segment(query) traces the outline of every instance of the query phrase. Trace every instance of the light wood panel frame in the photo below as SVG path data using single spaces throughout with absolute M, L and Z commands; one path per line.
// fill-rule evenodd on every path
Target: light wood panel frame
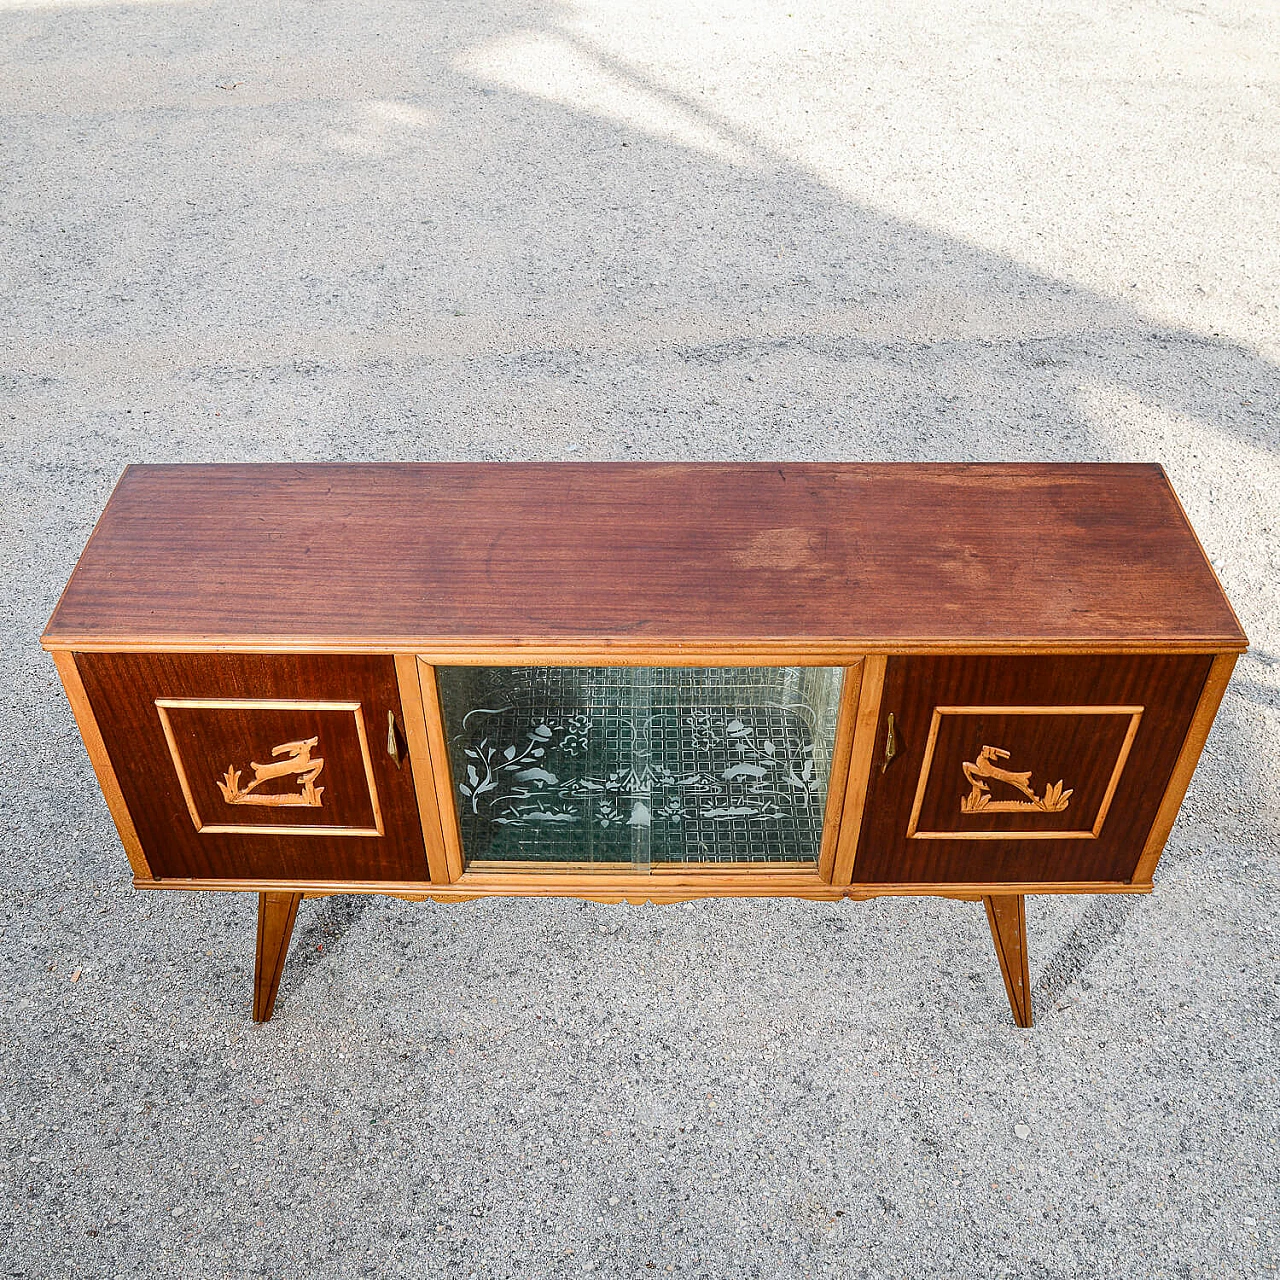
M 876 743 L 879 737 L 881 704 L 887 664 L 885 655 L 872 655 L 864 659 L 862 676 L 846 783 L 846 796 L 841 816 L 831 882 L 836 886 L 847 886 L 851 883 Z
M 297 891 L 311 897 L 343 894 L 372 895 L 451 902 L 493 897 L 565 897 L 591 901 L 680 902 L 714 898 L 757 898 L 790 897 L 824 901 L 864 901 L 882 897 L 915 896 L 977 901 L 988 895 L 1149 894 L 1153 886 L 1110 881 L 917 883 L 837 886 L 824 883 L 812 872 L 802 875 L 781 871 L 773 875 L 729 876 L 702 875 L 658 877 L 567 874 L 554 878 L 555 892 L 548 893 L 549 876 L 543 874 L 497 875 L 469 874 L 449 886 L 423 882 L 376 882 L 269 879 L 220 880 L 216 879 L 134 878 L 136 889 L 230 892 Z
M 202 834 L 304 835 L 382 837 L 385 833 L 362 707 L 358 701 L 313 701 L 286 699 L 238 699 L 160 698 L 154 702 L 179 783 L 196 831 Z M 299 824 L 238 824 L 205 822 L 198 811 L 178 744 L 167 712 L 171 709 L 205 711 L 227 710 L 302 711 L 326 711 L 351 712 L 354 717 L 368 792 L 374 819 L 374 827 L 363 827 Z
M 452 879 L 446 847 L 442 816 L 437 791 L 437 771 L 431 750 L 425 710 L 425 700 L 417 657 L 413 654 L 396 654 L 395 665 L 410 764 L 422 827 L 429 871 L 433 882 L 448 884 Z
M 40 644 L 49 652 L 321 653 L 339 655 L 393 655 L 411 651 L 430 665 L 693 666 L 844 666 L 870 655 L 905 657 L 962 655 L 969 656 L 1144 655 L 1246 652 L 1248 642 L 1230 643 L 1217 636 L 1182 637 L 1149 644 L 1136 638 L 1116 640 L 1056 640 L 1030 636 L 993 640 L 984 637 L 939 641 L 912 634 L 891 638 L 851 635 L 820 639 L 756 636 L 737 639 L 655 637 L 642 642 L 626 636 L 569 636 L 553 642 L 530 642 L 517 637 L 481 636 L 447 640 L 428 635 L 341 636 L 281 635 L 232 638 L 203 635 L 147 635 L 134 632 L 119 636 L 63 634 L 41 637 Z
M 865 666 L 865 660 L 845 667 L 830 768 L 822 838 L 818 863 L 819 876 L 824 882 L 831 883 L 838 849 L 839 833 L 845 806 L 849 772 L 853 749 L 856 722 Z
M 427 736 L 446 864 L 448 882 L 454 882 L 462 876 L 465 866 L 465 857 L 453 783 L 448 744 L 435 667 L 418 657 L 416 658 L 422 705 Z
M 906 834 L 907 839 L 934 840 L 1053 840 L 1096 839 L 1100 834 L 1133 744 L 1145 708 L 1141 706 L 1060 706 L 1022 706 L 975 705 L 971 706 L 935 706 L 933 712 Z M 1092 826 L 1086 830 L 919 831 L 917 826 L 931 772 L 936 744 L 943 715 L 983 715 L 993 716 L 1036 715 L 1080 716 L 1089 715 L 1130 715 L 1130 722 Z
M 419 653 L 417 661 L 423 712 L 434 776 L 436 800 L 446 849 L 451 884 L 465 874 L 490 875 L 487 864 L 474 865 L 466 858 L 448 749 L 447 735 L 435 666 Z M 866 662 L 860 655 L 843 667 L 821 839 L 816 865 L 820 881 L 830 884 L 846 795 L 855 722 Z M 743 661 L 716 661 L 688 660 L 675 663 L 617 663 L 609 653 L 594 651 L 581 661 L 459 664 L 463 665 L 592 666 L 777 667 L 829 665 L 821 662 Z M 540 863 L 530 862 L 501 863 L 503 869 L 520 869 L 545 876 L 558 876 L 569 869 L 595 868 L 593 875 L 614 875 L 613 864 Z M 696 875 L 716 874 L 726 863 L 652 863 L 650 875 L 668 875 L 674 869 Z M 814 862 L 733 864 L 745 878 L 771 867 L 814 868 Z M 885 659 L 879 658 L 882 683 Z M 618 863 L 620 867 L 630 869 L 631 863 Z

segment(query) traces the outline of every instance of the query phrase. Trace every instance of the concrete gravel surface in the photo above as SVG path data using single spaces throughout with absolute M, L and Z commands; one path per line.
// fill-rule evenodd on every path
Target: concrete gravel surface
M 1276 918 L 1280 376 L 1280 15 L 1272 4 L 1135 0 L 881 4 L 362 0 L 242 4 L 213 0 L 0 0 L 0 844 L 5 892 L 0 907 L 0 1259 L 8 1276 L 803 1276 L 1254 1277 L 1276 1272 L 1280 925 Z M 859 905 L 740 901 L 643 908 L 497 899 L 457 907 L 341 897 L 303 903 L 274 1021 L 249 1022 L 255 903 L 251 895 L 137 894 L 51 666 L 35 640 L 121 468 L 131 460 L 401 459 L 1155 459 L 1166 466 L 1251 636 L 1149 898 L 1033 898 L 1028 905 L 1037 1027 L 1014 1029 L 979 906 L 903 899 Z

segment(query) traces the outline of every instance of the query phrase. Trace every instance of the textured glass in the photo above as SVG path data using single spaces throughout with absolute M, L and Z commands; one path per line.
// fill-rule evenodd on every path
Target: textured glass
M 843 670 L 839 668 L 441 668 L 437 670 L 465 852 L 471 863 L 500 861 L 629 864 L 817 862 Z

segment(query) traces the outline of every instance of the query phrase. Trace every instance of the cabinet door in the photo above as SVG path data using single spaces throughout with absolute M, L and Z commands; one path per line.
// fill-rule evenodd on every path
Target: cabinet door
M 400 768 L 387 752 L 388 712 L 405 732 L 393 658 L 310 655 L 76 654 L 76 662 L 148 861 L 156 877 L 299 880 L 424 881 L 429 878 L 410 762 L 402 756 Z
M 887 664 L 878 734 L 853 875 L 854 883 L 1123 882 L 1130 880 L 1174 766 L 1212 662 L 1208 656 L 963 657 L 891 659 Z M 894 753 L 885 765 L 889 715 L 893 716 Z

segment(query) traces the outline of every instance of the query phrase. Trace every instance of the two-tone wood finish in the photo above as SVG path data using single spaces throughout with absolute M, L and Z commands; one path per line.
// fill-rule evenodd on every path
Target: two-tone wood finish
M 385 724 L 388 710 L 404 723 L 393 660 L 380 656 L 151 654 L 77 654 L 75 664 L 153 878 L 240 879 L 429 881 L 422 826 L 412 770 L 400 768 L 385 750 L 372 751 L 351 707 L 363 709 L 364 723 Z M 270 759 L 274 746 L 318 737 L 325 787 L 320 808 L 228 806 L 217 787 L 227 768 Z
M 888 712 L 895 715 L 898 750 L 886 769 L 871 769 L 853 877 L 856 883 L 956 882 L 1133 881 L 1142 848 L 1166 790 L 1212 665 L 1208 656 L 1097 656 L 890 658 L 880 705 L 877 743 L 884 744 Z M 991 744 L 1009 750 L 1012 764 L 1051 784 L 1062 780 L 1074 793 L 1062 812 L 962 812 L 962 803 L 972 786 L 962 769 Z M 964 713 L 943 718 L 946 738 L 929 741 L 937 707 L 963 707 Z M 1131 739 L 1136 707 L 1142 712 Z
M 136 880 L 149 880 L 154 878 L 101 731 L 72 653 L 65 651 L 54 651 L 52 656 L 70 706 L 100 787 Z
M 177 466 L 127 469 L 44 633 L 139 887 L 253 891 L 260 894 L 254 1018 L 270 1017 L 300 897 L 347 892 L 456 903 L 488 896 L 568 895 L 601 902 L 674 902 L 709 897 L 786 896 L 826 901 L 908 894 L 984 902 L 1016 1023 L 1031 1025 L 1025 893 L 1150 893 L 1153 874 L 1245 638 L 1162 471 L 1156 466 L 783 464 Z M 821 849 L 816 863 L 739 865 L 467 864 L 436 672 L 448 664 L 591 666 L 844 666 Z

